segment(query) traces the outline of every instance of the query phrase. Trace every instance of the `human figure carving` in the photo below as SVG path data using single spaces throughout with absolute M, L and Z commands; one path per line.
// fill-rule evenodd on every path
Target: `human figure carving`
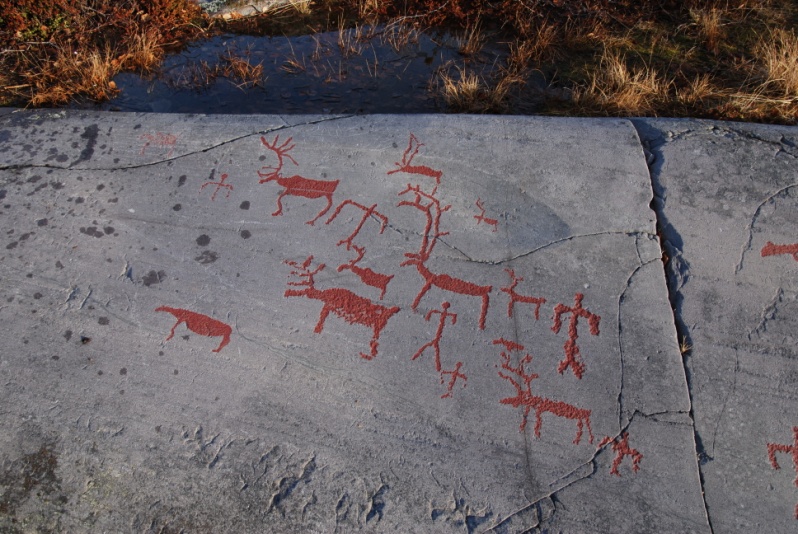
M 278 135 L 270 145 L 264 137 L 260 137 L 262 144 L 278 156 L 278 167 L 265 166 L 261 169 L 268 172 L 258 171 L 258 175 L 262 178 L 259 183 L 264 183 L 275 181 L 285 189 L 277 197 L 277 204 L 278 208 L 271 216 L 281 216 L 283 209 L 281 199 L 286 196 L 294 196 L 312 199 L 323 198 L 327 199 L 327 204 L 317 216 L 306 223 L 311 226 L 332 207 L 332 197 L 339 183 L 339 180 L 329 181 L 311 179 L 296 175 L 286 177 L 280 174 L 284 164 L 285 157 L 295 165 L 299 165 L 296 161 L 288 152 L 295 147 L 290 138 L 278 147 L 279 137 Z
M 629 437 L 628 432 L 623 432 L 620 438 L 612 438 L 608 436 L 601 441 L 598 446 L 599 449 L 612 442 L 612 449 L 616 454 L 611 467 L 610 473 L 620 477 L 619 467 L 622 461 L 625 456 L 630 456 L 632 460 L 632 468 L 633 472 L 638 472 L 640 468 L 639 465 L 644 456 L 635 449 L 630 447 L 628 443 Z
M 563 315 L 571 313 L 568 331 L 568 339 L 564 345 L 565 357 L 560 363 L 557 370 L 561 375 L 567 368 L 571 367 L 574 374 L 578 379 L 582 378 L 585 368 L 584 363 L 580 357 L 580 350 L 576 343 L 578 337 L 577 326 L 579 317 L 588 319 L 591 334 L 595 336 L 599 336 L 599 328 L 600 316 L 587 311 L 582 306 L 583 294 L 577 293 L 575 296 L 574 307 L 569 307 L 559 303 L 555 308 L 554 317 L 554 323 L 551 330 L 555 333 L 559 333 L 562 324 L 561 319 Z
M 436 371 L 440 374 L 441 384 L 444 384 L 444 376 L 449 375 L 450 379 L 447 385 L 447 392 L 440 398 L 447 398 L 451 397 L 453 388 L 458 378 L 462 378 L 465 383 L 467 376 L 460 372 L 462 366 L 462 362 L 457 362 L 454 370 L 449 371 L 443 369 L 441 359 L 440 348 L 440 344 L 446 324 L 450 319 L 453 326 L 457 321 L 457 314 L 448 311 L 451 305 L 449 302 L 444 301 L 441 306 L 442 310 L 431 310 L 425 315 L 425 319 L 428 323 L 434 314 L 440 315 L 435 335 L 433 339 L 418 349 L 410 360 L 415 360 L 421 356 L 428 348 L 432 348 L 434 353 L 434 362 Z
M 587 427 L 590 444 L 594 440 L 590 420 L 591 410 L 584 409 L 561 401 L 557 401 L 533 394 L 531 390 L 531 383 L 534 379 L 539 378 L 538 374 L 528 372 L 524 367 L 532 362 L 532 355 L 527 352 L 516 367 L 512 366 L 510 362 L 510 351 L 519 351 L 524 350 L 523 346 L 515 342 L 500 338 L 493 341 L 493 345 L 501 345 L 506 349 L 501 351 L 501 369 L 508 372 L 498 371 L 499 376 L 511 383 L 517 392 L 517 396 L 501 399 L 500 403 L 519 408 L 523 407 L 523 417 L 520 427 L 521 433 L 525 430 L 529 413 L 534 409 L 536 420 L 534 431 L 535 436 L 539 439 L 542 422 L 542 415 L 546 413 L 576 421 L 577 425 L 577 432 L 573 444 L 579 444 L 583 434 L 583 427 Z
M 177 320 L 165 341 L 172 339 L 175 333 L 175 329 L 182 323 L 185 323 L 187 328 L 196 334 L 211 337 L 217 337 L 221 336 L 223 338 L 218 347 L 211 352 L 219 353 L 222 348 L 229 343 L 232 330 L 230 326 L 206 315 L 184 309 L 175 308 L 166 306 L 161 306 L 155 309 L 156 312 L 167 312 L 173 315 Z
M 358 324 L 371 328 L 373 333 L 370 345 L 370 353 L 361 352 L 360 356 L 368 361 L 377 356 L 379 336 L 389 319 L 401 309 L 395 306 L 390 308 L 375 303 L 344 288 L 330 288 L 321 290 L 315 287 L 314 276 L 325 268 L 325 264 L 320 264 L 316 269 L 311 271 L 310 266 L 314 256 L 309 256 L 302 264 L 288 260 L 284 263 L 294 268 L 290 273 L 304 280 L 296 282 L 289 281 L 287 285 L 303 288 L 301 289 L 286 289 L 284 297 L 303 297 L 322 301 L 323 305 L 319 319 L 314 330 L 315 333 L 321 333 L 326 319 L 331 312 L 350 324 Z
M 216 187 L 211 197 L 211 200 L 214 201 L 216 196 L 220 189 L 225 188 L 226 190 L 226 198 L 228 198 L 230 193 L 234 188 L 233 185 L 225 183 L 227 178 L 229 174 L 223 173 L 221 177 L 219 182 L 214 182 L 210 180 L 202 184 L 200 191 L 201 191 L 207 186 L 211 185 L 215 185 Z

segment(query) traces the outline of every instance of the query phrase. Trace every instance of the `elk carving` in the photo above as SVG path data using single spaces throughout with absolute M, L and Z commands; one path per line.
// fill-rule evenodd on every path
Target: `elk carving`
M 297 175 L 286 177 L 281 174 L 284 164 L 284 158 L 289 160 L 295 165 L 299 165 L 289 153 L 295 146 L 292 142 L 292 138 L 288 138 L 283 144 L 278 146 L 279 136 L 276 136 L 271 145 L 266 141 L 265 137 L 261 137 L 262 144 L 277 155 L 278 161 L 278 167 L 264 166 L 257 174 L 261 177 L 260 184 L 275 181 L 284 188 L 277 199 L 277 209 L 271 216 L 278 216 L 282 214 L 283 208 L 281 201 L 284 196 L 294 196 L 312 199 L 323 198 L 327 199 L 327 204 L 317 216 L 306 223 L 312 226 L 321 217 L 326 214 L 332 205 L 332 197 L 339 183 L 339 180 L 330 181 L 310 179 Z
M 299 277 L 301 281 L 289 281 L 288 285 L 302 289 L 286 289 L 284 297 L 303 297 L 322 301 L 323 305 L 319 319 L 314 329 L 314 333 L 321 333 L 326 319 L 331 312 L 350 324 L 358 324 L 371 328 L 373 333 L 370 343 L 370 354 L 362 352 L 358 355 L 367 360 L 371 360 L 377 356 L 379 336 L 389 319 L 401 309 L 397 307 L 388 307 L 375 303 L 344 288 L 337 288 L 319 289 L 315 287 L 314 276 L 325 268 L 325 264 L 320 264 L 312 271 L 310 267 L 314 256 L 309 256 L 302 264 L 288 260 L 284 262 L 293 268 L 290 274 Z
M 394 277 L 394 275 L 387 275 L 376 272 L 367 267 L 361 267 L 357 265 L 363 258 L 365 253 L 365 248 L 351 245 L 351 248 L 355 250 L 358 254 L 357 258 L 350 260 L 348 263 L 340 265 L 337 269 L 338 273 L 348 269 L 354 274 L 359 277 L 361 281 L 365 284 L 375 288 L 380 289 L 380 301 L 384 298 L 387 286 Z
M 442 207 L 439 200 L 433 194 L 429 194 L 421 190 L 420 186 L 412 186 L 408 184 L 407 188 L 398 195 L 402 196 L 412 192 L 414 200 L 401 200 L 397 206 L 411 206 L 425 214 L 426 222 L 419 253 L 405 253 L 406 260 L 399 265 L 404 266 L 414 266 L 424 280 L 424 284 L 412 303 L 412 309 L 415 310 L 426 293 L 433 287 L 463 295 L 481 297 L 482 303 L 479 324 L 479 328 L 484 330 L 489 303 L 489 295 L 493 286 L 482 286 L 442 273 L 433 273 L 426 265 L 439 238 L 449 233 L 440 231 L 440 219 L 442 214 L 450 209 L 450 205 Z
M 424 165 L 412 165 L 412 161 L 418 153 L 420 148 L 425 145 L 419 141 L 411 132 L 407 149 L 404 151 L 401 162 L 395 162 L 397 168 L 386 173 L 389 175 L 401 172 L 426 176 L 434 179 L 436 183 L 436 189 L 440 182 L 442 175 L 442 171 L 434 169 Z

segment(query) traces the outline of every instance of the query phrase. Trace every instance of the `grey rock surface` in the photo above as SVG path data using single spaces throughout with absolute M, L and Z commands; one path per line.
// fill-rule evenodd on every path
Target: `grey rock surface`
M 652 157 L 652 170 L 666 251 L 670 258 L 668 275 L 680 330 L 689 350 L 685 358 L 689 380 L 697 442 L 709 518 L 715 532 L 750 531 L 793 532 L 798 526 L 798 491 L 795 485 L 798 451 L 798 365 L 797 332 L 798 311 L 798 131 L 792 128 L 687 120 L 645 120 L 636 123 Z
M 790 446 L 795 406 L 794 354 L 795 263 L 790 255 L 760 256 L 764 243 L 794 244 L 794 130 L 757 128 L 743 136 L 707 123 L 454 116 L 208 116 L 28 111 L 0 114 L 0 319 L 6 327 L 0 338 L 0 531 L 270 532 L 722 532 L 759 526 L 785 532 L 794 527 L 795 492 L 789 450 L 773 449 L 783 469 L 770 467 L 767 443 Z M 666 237 L 671 293 L 669 297 L 656 223 Z M 684 365 L 677 336 L 677 323 L 694 346 Z

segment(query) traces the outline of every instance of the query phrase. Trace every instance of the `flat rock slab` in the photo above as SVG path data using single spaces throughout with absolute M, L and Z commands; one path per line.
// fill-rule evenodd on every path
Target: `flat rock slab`
M 0 377 L 0 455 L 0 530 L 250 532 L 324 532 L 522 532 L 536 527 L 572 532 L 708 532 L 690 413 L 691 406 L 657 239 L 650 176 L 636 130 L 629 121 L 437 116 L 315 117 L 225 117 L 21 111 L 0 117 L 0 278 Z M 788 307 L 792 293 L 776 290 L 793 259 L 768 257 L 772 291 Z M 786 484 L 763 465 L 756 476 L 771 479 L 774 505 L 787 506 Z M 766 439 L 789 443 L 792 422 L 783 422 Z
M 793 532 L 798 526 L 798 490 L 795 485 L 798 453 L 798 201 L 798 131 L 794 128 L 715 123 L 703 121 L 649 120 L 636 123 L 651 152 L 653 175 L 669 260 L 669 275 L 674 303 L 688 351 L 686 357 L 704 487 L 709 517 L 715 532 L 750 531 Z

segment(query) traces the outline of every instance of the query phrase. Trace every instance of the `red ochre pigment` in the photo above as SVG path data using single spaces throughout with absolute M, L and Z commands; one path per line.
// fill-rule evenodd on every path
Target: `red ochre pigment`
M 764 257 L 775 255 L 780 255 L 787 254 L 792 255 L 795 260 L 798 261 L 798 244 L 778 245 L 768 241 L 761 251 L 761 256 Z
M 538 321 L 541 305 L 547 302 L 545 298 L 538 298 L 519 294 L 515 292 L 515 288 L 519 282 L 525 279 L 521 277 L 516 277 L 513 269 L 504 269 L 510 275 L 512 283 L 506 287 L 502 287 L 500 291 L 507 293 L 510 297 L 510 301 L 508 305 L 508 317 L 513 318 L 514 305 L 516 302 L 534 304 L 535 306 L 534 315 L 536 320 Z
M 486 211 L 483 206 L 480 198 L 478 198 L 475 204 L 481 211 L 481 213 L 473 217 L 478 221 L 477 223 L 478 225 L 484 222 L 484 223 L 493 227 L 494 234 L 498 228 L 498 219 L 489 218 L 485 216 Z
M 173 155 L 174 147 L 177 141 L 177 136 L 167 133 L 161 132 L 157 132 L 154 134 L 144 134 L 138 138 L 145 141 L 140 151 L 140 155 L 145 155 L 146 149 L 151 146 L 168 147 L 169 151 L 167 152 L 166 157 L 170 157 Z
M 396 161 L 397 168 L 386 173 L 389 175 L 401 172 L 426 176 L 435 179 L 438 186 L 443 172 L 423 165 L 419 166 L 412 165 L 412 162 L 421 147 L 426 145 L 420 143 L 414 134 L 410 133 L 408 148 L 404 151 L 401 163 Z
M 619 467 L 624 457 L 629 455 L 632 459 L 632 470 L 636 473 L 639 469 L 639 464 L 643 458 L 643 454 L 629 446 L 628 441 L 629 437 L 628 432 L 623 432 L 619 440 L 617 437 L 615 440 L 608 436 L 601 441 L 598 446 L 599 449 L 612 442 L 612 449 L 616 454 L 611 467 L 610 473 L 620 477 Z
M 215 185 L 216 187 L 211 197 L 211 201 L 215 201 L 215 198 L 220 189 L 226 188 L 226 198 L 228 198 L 230 193 L 234 188 L 233 185 L 225 183 L 225 182 L 228 177 L 227 173 L 222 174 L 219 182 L 208 181 L 202 184 L 200 191 L 201 191 L 207 186 L 211 185 Z
M 167 312 L 173 315 L 177 320 L 165 341 L 169 341 L 175 335 L 175 330 L 180 323 L 185 323 L 188 329 L 196 334 L 211 337 L 217 337 L 222 336 L 223 338 L 219 346 L 211 352 L 218 352 L 229 343 L 232 330 L 230 326 L 203 314 L 183 309 L 162 306 L 155 309 L 156 312 Z
M 776 454 L 778 452 L 786 453 L 791 455 L 796 472 L 798 472 L 798 426 L 793 427 L 794 445 L 767 444 L 768 453 L 768 457 L 774 469 L 781 469 L 777 461 Z M 795 516 L 798 520 L 798 503 L 795 509 Z M 794 483 L 798 488 L 798 474 L 797 475 Z
M 572 313 L 569 323 L 568 333 L 569 337 L 564 346 L 565 353 L 565 357 L 560 363 L 558 367 L 558 371 L 561 375 L 567 368 L 571 367 L 574 374 L 578 379 L 582 378 L 585 368 L 584 364 L 580 357 L 580 350 L 576 343 L 578 337 L 577 324 L 580 317 L 588 319 L 591 334 L 595 336 L 599 336 L 599 328 L 600 316 L 589 312 L 582 307 L 583 294 L 576 293 L 574 307 L 568 307 L 562 304 L 557 304 L 554 313 L 554 323 L 551 330 L 555 333 L 559 333 L 562 324 L 561 319 L 564 314 Z

